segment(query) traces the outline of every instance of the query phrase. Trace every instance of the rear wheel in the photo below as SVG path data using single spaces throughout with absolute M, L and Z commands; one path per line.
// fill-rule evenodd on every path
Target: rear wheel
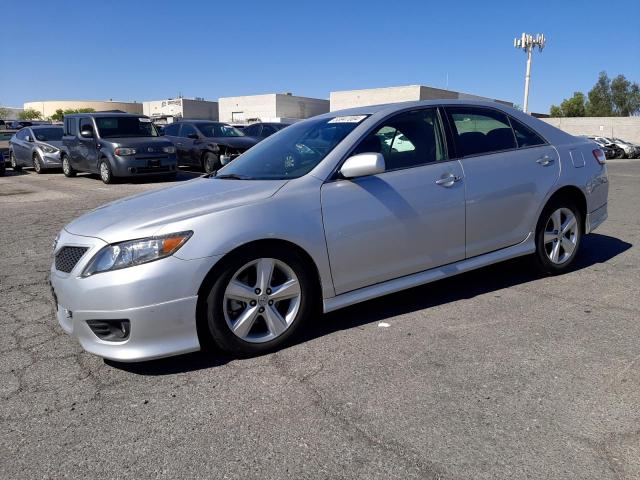
M 539 268 L 547 274 L 558 274 L 567 271 L 573 262 L 578 252 L 583 232 L 583 221 L 581 212 L 572 201 L 565 199 L 557 199 L 545 207 L 539 220 L 536 232 L 536 257 Z
M 18 165 L 17 162 L 17 161 L 13 152 L 10 152 L 10 163 L 13 171 L 19 172 L 22 171 L 22 166 Z
M 227 264 L 223 273 L 217 277 L 209 290 L 204 292 L 205 298 L 204 310 L 209 333 L 218 347 L 229 353 L 240 356 L 259 355 L 283 346 L 295 335 L 314 312 L 315 290 L 311 274 L 302 259 L 295 252 L 275 247 L 267 247 L 254 250 L 234 256 Z
M 111 167 L 109 163 L 106 159 L 101 159 L 99 167 L 99 171 L 101 180 L 106 184 L 110 184 L 114 182 L 114 179 Z
M 76 176 L 76 172 L 71 165 L 69 159 L 67 155 L 63 155 L 62 158 L 62 166 L 63 172 L 66 177 L 72 177 Z
M 203 168 L 206 173 L 210 174 L 221 168 L 221 164 L 218 156 L 211 152 L 206 152 L 203 158 Z

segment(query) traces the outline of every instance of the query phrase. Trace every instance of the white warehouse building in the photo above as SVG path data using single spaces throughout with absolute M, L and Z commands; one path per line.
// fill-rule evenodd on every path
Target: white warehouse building
M 190 99 L 184 98 L 177 98 L 173 99 L 150 101 L 143 102 L 143 113 L 153 119 L 162 120 L 166 120 L 166 124 L 182 118 L 188 119 L 209 120 L 218 120 L 218 102 L 206 101 L 201 98 Z
M 219 102 L 219 119 L 223 122 L 242 124 L 260 121 L 265 122 L 277 122 L 292 123 L 299 120 L 329 112 L 329 101 L 324 99 L 296 96 L 289 93 L 272 93 L 270 94 L 228 97 L 220 97 Z
M 410 101 L 430 100 L 441 99 L 467 99 L 489 101 L 493 101 L 510 106 L 514 106 L 511 102 L 448 90 L 420 85 L 410 85 L 408 86 L 396 86 L 390 87 L 330 92 L 330 105 L 331 111 L 339 110 L 356 107 Z

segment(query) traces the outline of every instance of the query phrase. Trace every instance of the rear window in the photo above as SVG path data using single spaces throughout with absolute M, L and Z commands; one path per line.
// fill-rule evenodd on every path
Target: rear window
M 517 120 L 511 117 L 510 119 L 515 135 L 518 144 L 518 148 L 522 148 L 540 145 L 542 145 L 546 143 L 544 139 L 543 139 L 536 133 L 534 131 Z
M 495 110 L 476 107 L 451 107 L 447 109 L 454 129 L 455 142 L 459 155 L 464 156 L 476 155 L 512 149 L 516 149 L 516 143 L 512 129 L 506 114 Z
M 132 137 L 154 137 L 158 136 L 158 132 L 149 118 L 141 117 L 96 117 L 95 120 L 99 133 L 100 137 L 105 138 Z

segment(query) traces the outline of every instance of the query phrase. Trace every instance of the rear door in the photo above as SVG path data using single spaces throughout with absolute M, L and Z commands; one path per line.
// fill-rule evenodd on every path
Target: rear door
M 560 167 L 556 150 L 539 135 L 531 129 L 497 109 L 471 106 L 446 107 L 456 147 L 464 171 L 466 182 L 466 257 L 472 257 L 520 243 L 535 229 L 539 207 L 559 177 Z

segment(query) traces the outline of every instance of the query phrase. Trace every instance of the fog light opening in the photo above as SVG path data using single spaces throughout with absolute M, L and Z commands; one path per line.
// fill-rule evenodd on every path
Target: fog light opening
M 118 319 L 116 320 L 87 320 L 87 324 L 95 335 L 102 340 L 107 341 L 119 342 L 128 339 L 130 334 L 130 320 L 126 319 Z

